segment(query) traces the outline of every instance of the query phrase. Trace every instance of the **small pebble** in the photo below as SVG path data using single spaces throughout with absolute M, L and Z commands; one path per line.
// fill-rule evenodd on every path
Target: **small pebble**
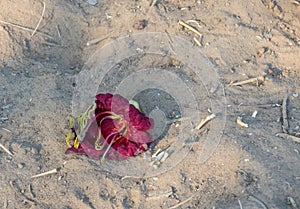
M 256 110 L 252 113 L 252 117 L 255 118 L 256 118 L 258 111 Z
M 24 163 L 18 163 L 17 167 L 18 165 L 18 168 L 22 169 L 24 167 Z
M 87 0 L 87 3 L 93 6 L 95 6 L 98 2 L 98 0 Z
M 298 93 L 293 93 L 293 97 L 297 98 L 299 96 Z

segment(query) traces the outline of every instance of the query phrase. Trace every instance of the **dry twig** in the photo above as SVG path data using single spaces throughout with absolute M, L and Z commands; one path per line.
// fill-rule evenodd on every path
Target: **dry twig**
M 202 46 L 202 45 L 199 40 L 195 37 L 193 39 L 196 44 L 200 47 Z
M 56 25 L 57 33 L 59 38 L 61 38 L 61 34 L 60 29 L 58 25 Z
M 0 143 L 0 147 L 7 153 L 12 156 L 14 155 L 6 148 Z
M 57 173 L 59 170 L 59 168 L 58 168 L 51 170 L 43 173 L 32 176 L 31 178 L 35 178 L 44 176 Z
M 169 156 L 169 153 L 166 151 L 160 161 L 160 162 L 164 162 Z
M 120 179 L 122 180 L 130 178 L 139 179 L 142 177 L 136 176 L 124 176 Z
M 43 10 L 40 18 L 37 25 L 36 26 L 34 30 L 31 35 L 32 38 L 33 36 L 36 32 L 43 18 L 45 12 L 46 6 L 45 2 L 43 2 Z
M 297 143 L 300 143 L 300 138 L 286 133 L 277 133 L 276 136 L 277 136 L 284 139 L 290 140 Z
M 97 44 L 102 41 L 106 39 L 111 35 L 109 33 L 108 35 L 102 36 L 98 38 L 88 41 L 86 45 L 89 46 L 96 44 Z
M 199 130 L 200 129 L 208 122 L 217 116 L 214 114 L 212 114 L 208 116 L 204 119 L 202 120 L 201 121 L 197 127 L 195 128 Z
M 283 121 L 282 128 L 284 133 L 288 133 L 289 126 L 287 112 L 287 104 L 288 96 L 286 95 L 283 100 L 282 105 L 282 117 Z
M 234 83 L 230 83 L 229 86 L 238 86 L 246 84 L 253 83 L 255 82 L 257 85 L 258 87 L 259 82 L 263 82 L 264 81 L 264 77 L 262 76 L 258 76 L 260 77 L 253 78 L 238 82 Z
M 267 205 L 262 201 L 256 197 L 252 195 L 251 196 L 250 194 L 249 199 L 257 203 L 262 206 L 263 209 L 268 209 Z
M 202 35 L 200 32 L 193 27 L 186 23 L 180 20 L 179 21 L 178 23 L 180 23 L 178 24 L 186 28 L 191 31 L 197 35 L 201 37 Z
M 298 207 L 296 202 L 293 198 L 289 196 L 288 198 L 287 196 L 287 204 L 292 206 L 293 209 L 298 209 Z
M 238 198 L 238 204 L 239 202 L 240 209 L 243 209 L 242 205 L 240 200 Z
M 1 128 L 1 129 L 10 133 L 13 131 L 10 130 L 5 128 Z
M 1 20 L 0 19 L 0 23 L 11 26 L 17 28 L 27 31 L 32 32 L 35 30 L 27 27 L 21 26 L 17 24 L 8 22 Z M 54 39 L 55 38 L 47 34 L 37 31 L 35 33 L 48 38 L 50 39 Z
M 190 197 L 183 201 L 175 205 L 170 207 L 169 209 L 173 209 L 177 208 L 191 200 L 193 197 L 192 195 L 191 197 Z

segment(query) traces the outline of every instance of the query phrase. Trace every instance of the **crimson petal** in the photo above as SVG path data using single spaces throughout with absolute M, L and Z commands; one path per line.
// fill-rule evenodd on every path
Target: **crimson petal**
M 96 96 L 94 116 L 88 119 L 93 121 L 87 123 L 84 130 L 86 130 L 80 142 L 76 137 L 81 133 L 76 133 L 74 127 L 70 127 L 74 133 L 74 143 L 72 147 L 67 150 L 67 152 L 83 153 L 92 158 L 108 158 L 118 160 L 122 160 L 132 156 L 135 156 L 148 149 L 148 147 L 154 140 L 148 132 L 154 125 L 153 119 L 147 117 L 134 106 L 130 104 L 128 100 L 117 94 L 116 95 L 108 94 L 98 94 Z M 87 119 L 78 118 L 77 123 L 81 123 Z M 75 148 L 74 144 L 77 144 L 77 148 Z

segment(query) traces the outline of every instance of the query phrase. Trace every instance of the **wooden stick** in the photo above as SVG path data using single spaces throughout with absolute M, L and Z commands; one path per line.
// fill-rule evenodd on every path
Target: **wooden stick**
M 21 26 L 17 24 L 12 23 L 1 20 L 0 19 L 0 23 L 11 26 L 17 28 L 27 31 L 32 32 L 35 30 L 27 27 Z M 45 37 L 52 39 L 53 39 L 55 38 L 47 34 L 37 31 L 36 30 L 36 34 L 38 34 Z
M 260 77 L 253 78 L 238 82 L 229 84 L 229 86 L 237 86 L 247 84 L 256 82 L 256 83 L 264 81 L 264 77 L 262 76 L 258 76 Z
M 157 157 L 158 153 L 162 150 L 159 148 L 152 156 L 153 158 Z
M 108 38 L 110 34 L 104 36 L 102 36 L 98 38 L 91 40 L 86 43 L 87 46 L 91 46 L 92 45 L 97 44 L 102 41 Z
M 204 119 L 202 120 L 201 121 L 197 127 L 195 128 L 199 130 L 200 129 L 208 122 L 217 116 L 214 114 L 212 114 L 208 116 Z
M 12 156 L 14 155 L 6 148 L 0 143 L 0 147 L 7 153 Z
M 297 209 L 298 207 L 296 202 L 293 198 L 289 196 L 288 198 L 287 196 L 287 204 L 292 206 L 293 209 Z
M 284 133 L 288 133 L 289 126 L 287 112 L 287 104 L 288 96 L 286 95 L 283 100 L 282 105 L 282 118 L 283 120 L 282 129 Z
M 31 35 L 32 38 L 33 36 L 36 32 L 43 18 L 45 12 L 46 6 L 45 2 L 43 2 L 43 10 L 40 18 L 37 25 L 36 26 L 34 30 Z
M 239 202 L 240 209 L 243 209 L 243 207 L 240 200 L 238 198 L 238 204 Z
M 61 33 L 58 25 L 56 25 L 57 33 L 59 38 L 61 38 Z
M 290 140 L 297 143 L 300 143 L 300 138 L 292 135 L 290 135 L 286 133 L 277 133 L 276 136 L 277 136 L 284 139 Z
M 200 32 L 193 27 L 186 23 L 180 20 L 179 21 L 178 23 L 180 23 L 178 24 L 186 28 L 196 34 L 201 37 L 202 35 Z
M 5 128 L 1 128 L 1 129 L 10 133 L 13 131 L 10 130 Z
M 57 173 L 59 169 L 57 168 L 52 170 L 51 170 L 43 173 L 32 176 L 31 178 L 35 178 L 44 176 Z
M 254 104 L 246 105 L 242 104 L 238 106 L 241 107 L 255 107 L 253 106 L 258 107 L 264 108 L 273 107 L 281 107 L 281 105 L 279 104 L 272 103 L 274 104 L 269 103 L 271 104 Z
M 200 47 L 202 46 L 202 45 L 199 40 L 195 37 L 193 39 L 196 44 Z

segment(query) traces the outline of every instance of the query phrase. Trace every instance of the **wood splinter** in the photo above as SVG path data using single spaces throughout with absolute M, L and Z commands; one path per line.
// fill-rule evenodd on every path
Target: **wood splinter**
M 283 121 L 282 126 L 282 130 L 284 133 L 288 133 L 289 126 L 288 119 L 287 110 L 287 106 L 288 96 L 287 95 L 283 98 L 282 107 L 282 119 Z
M 201 121 L 197 127 L 195 128 L 199 130 L 200 129 L 208 122 L 217 116 L 214 114 L 212 114 L 208 116 L 204 119 L 202 120 Z
M 193 27 L 186 23 L 181 20 L 179 20 L 178 24 L 186 28 L 194 33 L 200 37 L 203 35 L 197 30 Z
M 253 78 L 238 82 L 233 83 L 232 81 L 229 85 L 230 86 L 240 86 L 246 84 L 252 83 L 256 83 L 257 85 L 258 86 L 260 82 L 262 82 L 266 79 L 262 76 L 257 77 Z
M 191 199 L 192 201 L 193 196 L 190 197 L 183 201 L 175 205 L 170 207 L 169 209 L 173 209 L 177 208 L 190 201 Z
M 38 28 L 39 27 L 42 20 L 43 19 L 46 7 L 46 5 L 44 1 L 43 4 L 43 8 L 41 16 L 36 26 L 31 35 L 32 38 L 33 36 L 36 32 Z
M 13 154 L 5 147 L 3 147 L 5 146 L 0 143 L 0 148 L 1 148 L 7 153 L 11 156 L 13 156 Z
M 43 173 L 32 176 L 31 178 L 35 178 L 44 176 L 57 173 L 60 169 L 61 168 L 58 168 L 51 170 Z
M 284 139 L 290 140 L 297 143 L 300 143 L 300 138 L 286 133 L 277 133 L 276 136 L 277 136 Z

